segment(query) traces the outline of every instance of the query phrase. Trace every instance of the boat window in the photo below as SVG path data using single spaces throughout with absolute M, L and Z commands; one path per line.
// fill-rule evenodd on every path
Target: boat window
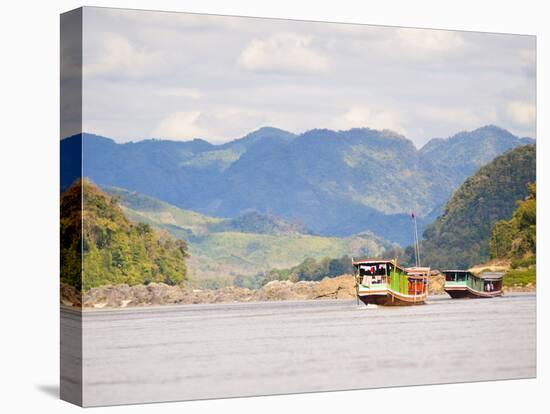
M 386 264 L 368 264 L 366 265 L 361 265 L 360 268 L 360 276 L 382 276 L 386 275 Z
M 468 273 L 466 272 L 445 272 L 445 280 L 451 282 L 462 281 L 466 281 L 468 278 Z
M 456 281 L 456 272 L 446 272 L 445 275 L 445 280 L 450 282 L 455 281 Z

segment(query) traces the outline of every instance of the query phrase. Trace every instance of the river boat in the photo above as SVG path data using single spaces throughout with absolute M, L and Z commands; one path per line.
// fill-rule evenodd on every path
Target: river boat
M 418 267 L 404 268 L 398 265 L 396 260 L 369 259 L 353 261 L 355 276 L 357 298 L 367 305 L 372 304 L 379 305 L 396 306 L 417 305 L 426 303 L 428 289 L 428 281 L 430 273 L 430 267 Z
M 444 290 L 453 298 L 490 298 L 502 295 L 503 277 L 504 273 L 500 272 L 487 272 L 477 275 L 467 270 L 443 270 L 442 273 L 445 277 L 445 283 Z

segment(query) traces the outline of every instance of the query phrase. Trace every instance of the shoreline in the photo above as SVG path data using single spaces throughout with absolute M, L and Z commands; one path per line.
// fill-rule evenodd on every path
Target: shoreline
M 343 275 L 333 278 L 326 278 L 321 281 L 303 281 L 294 283 L 289 281 L 273 281 L 256 290 L 231 286 L 214 290 L 206 289 L 192 289 L 187 287 L 171 286 L 160 283 L 133 286 L 123 285 L 117 285 L 94 288 L 82 293 L 67 285 L 61 284 L 60 304 L 62 308 L 68 309 L 93 311 L 102 310 L 111 310 L 178 307 L 187 305 L 238 304 L 285 302 L 320 302 L 350 300 L 356 300 L 355 286 L 353 276 Z M 443 297 L 447 295 L 440 280 L 433 280 L 430 286 L 429 297 Z M 536 286 L 516 286 L 503 288 L 503 295 L 514 293 L 536 293 Z
M 63 312 L 67 312 L 77 314 L 104 314 L 124 312 L 135 313 L 146 311 L 164 311 L 169 312 L 177 310 L 186 311 L 194 311 L 202 309 L 209 310 L 213 310 L 220 307 L 229 307 L 236 311 L 240 307 L 255 307 L 263 304 L 271 306 L 279 306 L 289 308 L 305 305 L 312 306 L 336 306 L 348 302 L 352 305 L 355 305 L 355 298 L 351 299 L 309 299 L 287 300 L 236 302 L 196 303 L 191 304 L 187 303 L 177 304 L 155 305 L 148 305 L 125 307 L 105 307 L 101 308 L 68 306 L 61 304 L 60 308 Z M 465 302 L 476 301 L 479 299 L 453 299 L 449 296 L 446 297 L 442 294 L 434 294 L 427 297 L 426 305 L 431 305 L 430 300 L 437 302 L 437 303 L 449 301 L 458 302 Z M 511 291 L 499 297 L 491 298 L 478 298 L 482 301 L 489 299 L 497 300 L 503 297 L 524 297 L 536 296 L 536 290 L 530 291 Z M 404 307 L 388 307 L 386 306 L 370 307 L 360 304 L 357 309 L 399 309 Z

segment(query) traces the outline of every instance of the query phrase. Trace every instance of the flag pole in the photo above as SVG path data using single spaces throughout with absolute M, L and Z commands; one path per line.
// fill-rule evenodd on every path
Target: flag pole
M 420 263 L 419 246 L 418 237 L 417 222 L 415 212 L 414 214 L 414 210 L 411 214 L 413 221 L 414 226 L 415 246 L 415 253 L 416 267 L 419 267 Z
M 417 223 L 417 219 L 415 214 L 414 220 L 415 228 L 416 241 L 417 249 L 417 267 L 421 266 L 420 265 L 420 254 L 419 241 Z

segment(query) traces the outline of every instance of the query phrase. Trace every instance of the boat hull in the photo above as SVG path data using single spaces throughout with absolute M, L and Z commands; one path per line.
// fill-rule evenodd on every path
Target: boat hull
M 372 292 L 358 292 L 358 298 L 366 305 L 372 304 L 384 306 L 411 306 L 425 304 L 427 296 L 426 294 L 413 296 L 414 295 L 403 295 L 388 289 L 387 290 Z
M 467 286 L 445 286 L 444 289 L 449 296 L 454 299 L 479 298 L 490 298 L 500 296 L 502 295 L 502 291 L 482 292 L 474 290 Z

